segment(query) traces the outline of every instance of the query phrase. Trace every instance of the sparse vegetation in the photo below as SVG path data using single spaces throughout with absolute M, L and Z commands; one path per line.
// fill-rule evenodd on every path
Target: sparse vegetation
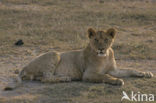
M 3 87 L 6 83 L 10 81 L 10 77 L 15 76 L 13 72 L 14 70 L 19 69 L 33 58 L 42 53 L 52 50 L 63 51 L 84 48 L 88 42 L 86 32 L 89 27 L 92 27 L 97 29 L 107 29 L 114 26 L 118 31 L 113 47 L 118 64 L 121 67 L 127 67 L 136 68 L 142 70 L 151 71 L 156 74 L 155 66 L 156 68 L 156 40 L 156 2 L 153 0 L 105 0 L 1 0 L 0 3 L 0 87 Z M 121 87 L 117 87 L 105 84 L 98 84 L 78 82 L 54 84 L 46 84 L 26 82 L 23 87 L 11 92 L 0 92 L 0 103 L 37 103 L 41 102 L 50 103 L 111 103 L 120 103 L 123 90 L 128 92 L 132 91 L 139 91 L 145 93 L 152 93 L 156 95 L 155 86 L 156 88 L 156 78 L 149 79 L 139 79 L 131 78 L 125 79 L 125 86 Z M 20 47 L 14 46 L 14 43 L 20 39 L 24 40 L 24 45 Z

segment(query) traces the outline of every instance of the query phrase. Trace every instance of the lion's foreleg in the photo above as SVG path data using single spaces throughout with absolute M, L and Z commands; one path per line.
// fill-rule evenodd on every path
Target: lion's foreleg
M 116 85 L 123 85 L 124 83 L 122 79 L 116 78 L 108 74 L 104 74 L 94 73 L 88 73 L 88 74 L 83 76 L 83 80 L 85 81 L 92 82 L 97 82 L 102 83 L 102 82 L 111 84 Z
M 145 77 L 149 78 L 153 77 L 153 74 L 150 72 L 144 72 L 132 69 L 116 69 L 111 71 L 110 70 L 109 74 L 116 77 Z
M 124 85 L 124 81 L 123 80 L 112 76 L 108 74 L 104 74 L 104 77 L 103 82 L 115 85 Z

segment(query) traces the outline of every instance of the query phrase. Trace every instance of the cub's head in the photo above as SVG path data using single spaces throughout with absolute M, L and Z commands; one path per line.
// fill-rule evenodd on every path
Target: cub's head
M 101 31 L 103 30 L 99 31 L 95 31 L 94 29 L 90 28 L 88 30 L 88 36 L 90 40 L 90 43 L 89 43 L 92 50 L 94 50 L 97 54 L 99 56 L 106 56 L 106 53 L 109 47 L 111 47 L 112 43 L 113 43 L 116 32 L 115 29 L 111 28 L 106 31 Z

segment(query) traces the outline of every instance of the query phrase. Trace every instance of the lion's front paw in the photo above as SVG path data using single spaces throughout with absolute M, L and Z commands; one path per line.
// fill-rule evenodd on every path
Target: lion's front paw
M 144 72 L 144 77 L 147 78 L 152 78 L 154 76 L 153 73 L 149 72 Z
M 115 84 L 120 86 L 124 85 L 124 81 L 121 79 L 116 79 L 116 83 Z

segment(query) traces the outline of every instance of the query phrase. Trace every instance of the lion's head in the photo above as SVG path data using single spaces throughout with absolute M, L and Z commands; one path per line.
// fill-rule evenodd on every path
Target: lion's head
M 111 48 L 112 43 L 113 43 L 116 32 L 115 29 L 111 28 L 106 31 L 101 31 L 103 30 L 99 31 L 95 31 L 94 29 L 90 28 L 88 30 L 88 36 L 90 40 L 90 43 L 89 44 L 92 49 L 96 52 L 98 56 L 106 56 L 107 51 L 110 46 Z

